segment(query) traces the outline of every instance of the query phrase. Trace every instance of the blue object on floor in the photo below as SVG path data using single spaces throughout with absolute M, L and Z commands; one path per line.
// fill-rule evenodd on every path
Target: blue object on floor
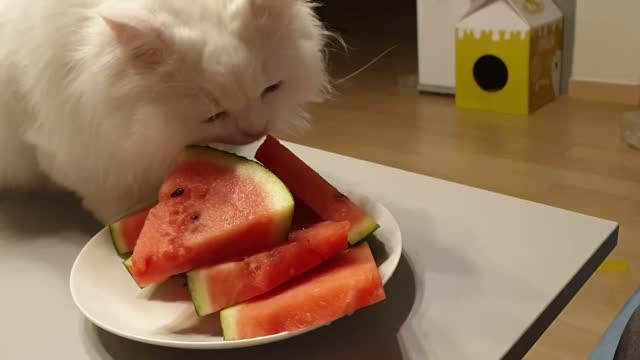
M 621 337 L 628 322 L 633 313 L 640 305 L 640 290 L 637 290 L 631 298 L 630 298 L 602 338 L 600 343 L 594 352 L 590 356 L 589 360 L 612 360 L 614 356 Z

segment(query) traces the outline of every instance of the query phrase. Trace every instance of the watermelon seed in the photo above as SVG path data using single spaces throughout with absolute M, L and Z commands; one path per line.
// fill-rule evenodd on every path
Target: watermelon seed
M 184 189 L 182 188 L 178 188 L 178 189 L 174 191 L 171 195 L 172 198 L 176 198 L 182 196 L 184 193 Z
M 194 221 L 200 220 L 199 219 L 199 215 L 194 215 L 190 218 Z

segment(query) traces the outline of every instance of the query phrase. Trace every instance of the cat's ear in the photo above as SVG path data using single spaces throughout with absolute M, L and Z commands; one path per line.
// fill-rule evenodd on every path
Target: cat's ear
M 250 4 L 251 12 L 253 16 L 261 20 L 265 20 L 265 18 L 269 18 L 271 16 L 277 17 L 281 15 L 292 8 L 297 2 L 302 0 L 249 0 Z
M 119 7 L 105 7 L 100 10 L 100 15 L 114 35 L 117 42 L 128 54 L 131 62 L 136 66 L 147 69 L 152 70 L 157 68 L 168 62 L 171 54 L 171 48 L 158 24 L 156 24 L 152 16 L 135 8 L 117 6 Z

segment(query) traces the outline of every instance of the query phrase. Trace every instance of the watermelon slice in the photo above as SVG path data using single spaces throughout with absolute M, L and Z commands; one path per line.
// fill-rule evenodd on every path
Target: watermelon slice
M 294 207 L 294 200 L 284 183 L 267 169 L 256 162 L 234 154 L 202 146 L 189 146 L 183 151 L 174 170 L 161 186 L 158 198 L 158 203 L 150 210 L 131 257 L 125 265 L 140 287 L 161 283 L 175 275 L 185 273 L 199 267 L 206 266 L 259 252 L 286 240 L 291 224 Z
M 256 152 L 255 158 L 276 175 L 286 184 L 295 197 L 301 200 L 324 220 L 337 221 L 349 221 L 352 226 L 349 237 L 350 244 L 356 244 L 378 229 L 379 225 L 363 210 L 354 203 L 351 199 L 340 192 L 331 184 L 272 136 L 268 135 Z
M 148 208 L 131 215 L 124 217 L 114 223 L 109 225 L 110 232 L 112 240 L 117 252 L 121 256 L 125 256 L 133 251 L 134 248 L 140 233 L 148 215 L 149 210 Z
M 241 260 L 228 262 L 195 270 L 187 274 L 189 288 L 196 311 L 201 316 L 209 315 L 227 307 L 238 304 L 267 292 L 336 256 L 348 248 L 348 235 L 351 223 L 345 222 L 323 222 L 306 229 L 291 233 L 289 242 Z
M 367 242 L 351 247 L 336 257 L 311 270 L 276 289 L 244 303 L 224 309 L 220 313 L 224 340 L 241 340 L 306 329 L 328 324 L 342 317 L 350 315 L 358 310 L 378 303 L 387 299 L 379 272 Z
M 123 218 L 117 222 L 110 225 L 112 239 L 119 255 L 124 256 L 131 253 L 137 241 L 139 234 L 143 227 L 150 209 L 146 209 L 137 213 Z M 308 207 L 305 203 L 294 196 L 294 201 L 295 205 L 291 228 L 292 231 L 304 229 L 323 221 L 318 214 Z

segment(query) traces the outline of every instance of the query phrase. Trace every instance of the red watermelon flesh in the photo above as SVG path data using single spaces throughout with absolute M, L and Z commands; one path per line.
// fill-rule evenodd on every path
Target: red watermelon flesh
M 351 247 L 332 259 L 270 292 L 238 305 L 222 310 L 220 316 L 225 340 L 240 340 L 260 337 L 311 328 L 327 324 L 357 311 L 385 300 L 386 296 L 378 269 L 367 242 Z
M 273 174 L 258 163 L 236 155 L 207 147 L 189 146 L 182 154 L 174 171 L 163 184 L 159 192 L 159 202 L 150 211 L 132 255 L 125 265 L 140 287 L 161 283 L 175 275 L 185 273 L 199 267 L 206 266 L 259 252 L 286 240 L 290 228 L 294 205 L 293 198 L 284 184 Z
M 314 225 L 307 229 L 294 232 L 290 234 L 288 242 L 241 260 L 227 262 L 192 271 L 187 274 L 189 288 L 196 311 L 201 316 L 205 316 L 263 294 L 279 286 L 334 257 L 349 247 L 348 236 L 350 224 L 346 222 L 325 222 Z
M 132 253 L 140 233 L 148 215 L 149 209 L 145 209 L 137 213 L 125 217 L 109 226 L 113 242 L 119 255 L 123 256 Z M 323 221 L 321 217 L 311 209 L 302 201 L 294 197 L 295 206 L 292 220 L 291 231 L 301 230 Z
M 109 226 L 111 236 L 116 250 L 121 257 L 132 252 L 137 242 L 140 233 L 143 227 L 150 209 L 148 208 L 123 218 L 114 223 Z
M 357 243 L 378 229 L 379 225 L 363 210 L 326 180 L 318 173 L 272 136 L 268 135 L 255 154 L 255 158 L 276 175 L 286 184 L 295 197 L 301 200 L 324 220 L 337 221 L 349 221 L 352 226 L 349 240 L 352 245 Z

